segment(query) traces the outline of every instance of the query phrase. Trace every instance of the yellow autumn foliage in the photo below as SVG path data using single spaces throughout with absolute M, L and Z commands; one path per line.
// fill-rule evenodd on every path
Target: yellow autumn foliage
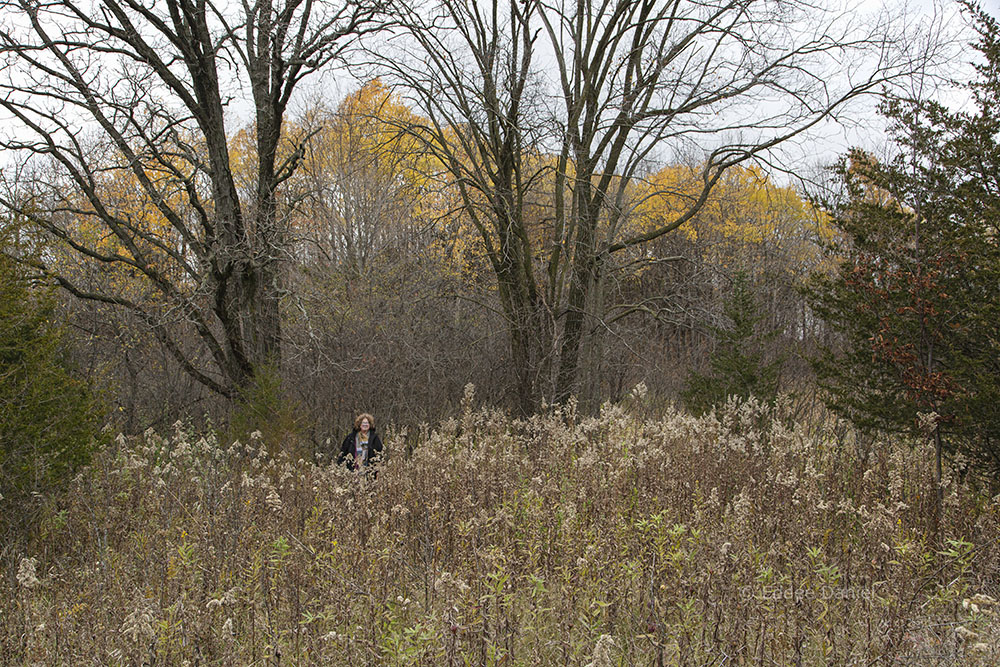
M 105 157 L 106 164 L 97 174 L 93 184 L 94 194 L 100 201 L 103 215 L 99 214 L 88 197 L 78 191 L 68 191 L 65 195 L 65 206 L 74 212 L 64 223 L 65 232 L 73 242 L 104 258 L 111 258 L 116 261 L 99 261 L 92 257 L 73 252 L 56 255 L 55 262 L 66 275 L 84 275 L 93 281 L 97 276 L 116 294 L 136 302 L 150 302 L 157 299 L 157 291 L 149 285 L 147 276 L 129 264 L 135 262 L 149 267 L 181 290 L 193 289 L 195 285 L 178 261 L 178 257 L 187 259 L 187 247 L 180 232 L 162 212 L 124 156 L 116 153 Z M 160 195 L 164 204 L 171 210 L 182 215 L 191 207 L 178 179 L 166 170 L 146 167 L 142 175 Z M 191 173 L 188 165 L 171 165 L 183 174 Z
M 720 244 L 732 247 L 779 246 L 788 252 L 796 265 L 819 260 L 818 243 L 830 240 L 834 233 L 830 219 L 804 199 L 790 186 L 778 185 L 758 167 L 737 166 L 730 169 L 715 186 L 703 207 L 693 218 L 678 229 L 677 233 L 705 248 L 717 248 Z M 700 166 L 675 165 L 664 168 L 633 188 L 633 214 L 629 224 L 629 233 L 644 233 L 670 223 L 686 212 L 700 195 L 703 184 Z

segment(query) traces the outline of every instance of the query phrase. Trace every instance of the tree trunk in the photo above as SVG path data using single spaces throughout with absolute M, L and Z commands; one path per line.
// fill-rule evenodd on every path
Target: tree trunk
M 504 255 L 509 259 L 498 273 L 501 301 L 508 323 L 513 382 L 512 402 L 522 416 L 529 416 L 539 410 L 543 390 L 539 385 L 542 356 L 550 337 L 541 315 L 543 311 L 534 287 L 533 276 L 520 270 L 523 265 L 516 260 L 518 253 L 511 250 Z
M 578 222 L 572 264 L 572 280 L 570 285 L 559 358 L 559 369 L 556 381 L 555 401 L 563 403 L 569 399 L 577 385 L 580 350 L 586 322 L 589 317 L 588 309 L 593 291 L 599 282 L 599 264 L 595 253 L 596 245 L 596 231 L 602 204 L 601 197 L 592 198 L 589 180 L 578 180 L 574 198 L 577 203 L 574 208 L 582 213 Z
M 935 454 L 934 499 L 935 502 L 932 521 L 932 540 L 935 545 L 940 544 L 940 528 L 943 515 L 942 461 L 942 439 L 939 424 L 936 424 L 934 432 Z

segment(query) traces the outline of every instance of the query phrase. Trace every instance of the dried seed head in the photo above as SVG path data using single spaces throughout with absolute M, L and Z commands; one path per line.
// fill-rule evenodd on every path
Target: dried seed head
M 154 637 L 153 624 L 153 615 L 148 606 L 143 605 L 135 610 L 126 617 L 121 627 L 121 632 L 129 637 L 136 642 Z
M 600 636 L 595 647 L 593 655 L 593 660 L 587 667 L 612 667 L 613 663 L 611 657 L 611 648 L 615 645 L 611 636 L 605 634 Z
M 266 498 L 266 503 L 269 508 L 276 513 L 280 513 L 283 509 L 281 498 L 275 489 L 271 488 L 268 492 Z
M 38 585 L 40 581 L 37 579 L 36 570 L 37 560 L 34 557 L 30 558 L 22 558 L 19 567 L 16 577 L 17 581 L 23 586 L 30 589 Z

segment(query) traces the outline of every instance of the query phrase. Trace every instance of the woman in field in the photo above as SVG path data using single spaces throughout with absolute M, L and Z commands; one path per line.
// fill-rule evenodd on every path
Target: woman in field
M 376 431 L 374 419 L 369 413 L 361 413 L 355 420 L 353 429 L 345 438 L 341 446 L 341 450 L 337 460 L 338 465 L 346 463 L 349 470 L 360 470 L 379 460 L 383 447 L 382 443 Z

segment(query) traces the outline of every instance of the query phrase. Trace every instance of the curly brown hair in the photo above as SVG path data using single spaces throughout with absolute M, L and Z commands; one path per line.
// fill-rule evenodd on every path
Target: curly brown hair
M 356 418 L 354 422 L 354 429 L 360 431 L 361 423 L 364 419 L 368 420 L 370 425 L 370 429 L 373 430 L 375 429 L 375 421 L 372 415 L 368 413 L 360 413 Z

